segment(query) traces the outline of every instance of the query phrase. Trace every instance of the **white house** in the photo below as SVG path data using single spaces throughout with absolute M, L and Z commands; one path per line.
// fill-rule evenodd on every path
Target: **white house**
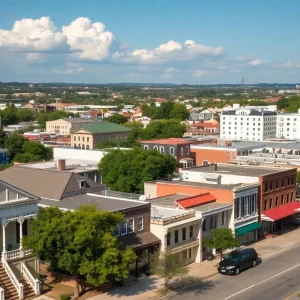
M 298 110 L 298 113 L 286 113 L 278 114 L 277 119 L 277 124 L 276 137 L 279 138 L 291 140 L 300 140 L 300 110 Z
M 0 181 L 0 220 L 2 228 L 0 235 L 0 242 L 2 246 L 2 251 L 0 271 L 0 276 L 2 285 L 0 285 L 0 299 L 25 299 L 34 295 L 40 294 L 40 286 L 39 279 L 34 276 L 39 273 L 39 260 L 32 256 L 30 250 L 23 250 L 22 241 L 23 236 L 31 234 L 30 227 L 31 220 L 36 217 L 38 210 L 38 206 L 39 198 L 38 198 L 3 181 Z M 33 270 L 34 274 L 30 271 Z

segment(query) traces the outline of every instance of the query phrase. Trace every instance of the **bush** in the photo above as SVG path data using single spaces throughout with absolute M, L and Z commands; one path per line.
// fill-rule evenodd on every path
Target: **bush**
M 69 300 L 72 298 L 68 295 L 64 295 L 66 294 L 60 296 L 60 300 Z

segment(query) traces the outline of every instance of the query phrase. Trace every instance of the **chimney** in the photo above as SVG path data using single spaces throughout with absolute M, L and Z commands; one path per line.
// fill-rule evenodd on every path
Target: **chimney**
M 60 171 L 64 171 L 66 168 L 66 163 L 65 159 L 59 159 L 57 162 L 57 170 Z

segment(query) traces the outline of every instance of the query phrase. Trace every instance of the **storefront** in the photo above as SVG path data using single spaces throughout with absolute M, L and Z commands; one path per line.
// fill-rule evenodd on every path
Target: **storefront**
M 300 209 L 300 202 L 291 202 L 291 203 L 278 207 L 268 210 L 264 211 L 261 216 L 264 235 L 277 233 L 277 231 L 284 230 L 287 226 L 288 225 L 293 224 L 297 224 L 295 217 L 296 216 L 297 216 Z
M 262 227 L 260 223 L 256 222 L 253 222 L 253 223 L 242 226 L 235 229 L 235 235 L 241 239 L 241 245 L 242 245 L 255 242 L 257 239 L 257 230 L 261 228 Z

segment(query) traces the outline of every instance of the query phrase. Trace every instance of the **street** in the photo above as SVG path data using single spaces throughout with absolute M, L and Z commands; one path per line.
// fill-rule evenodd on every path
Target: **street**
M 272 257 L 261 262 L 256 268 L 252 268 L 244 271 L 238 276 L 226 275 L 216 275 L 198 284 L 191 288 L 185 290 L 181 290 L 175 295 L 169 297 L 173 300 L 190 299 L 213 300 L 250 300 L 254 299 L 261 300 L 281 300 L 300 289 L 300 244 L 278 255 Z

